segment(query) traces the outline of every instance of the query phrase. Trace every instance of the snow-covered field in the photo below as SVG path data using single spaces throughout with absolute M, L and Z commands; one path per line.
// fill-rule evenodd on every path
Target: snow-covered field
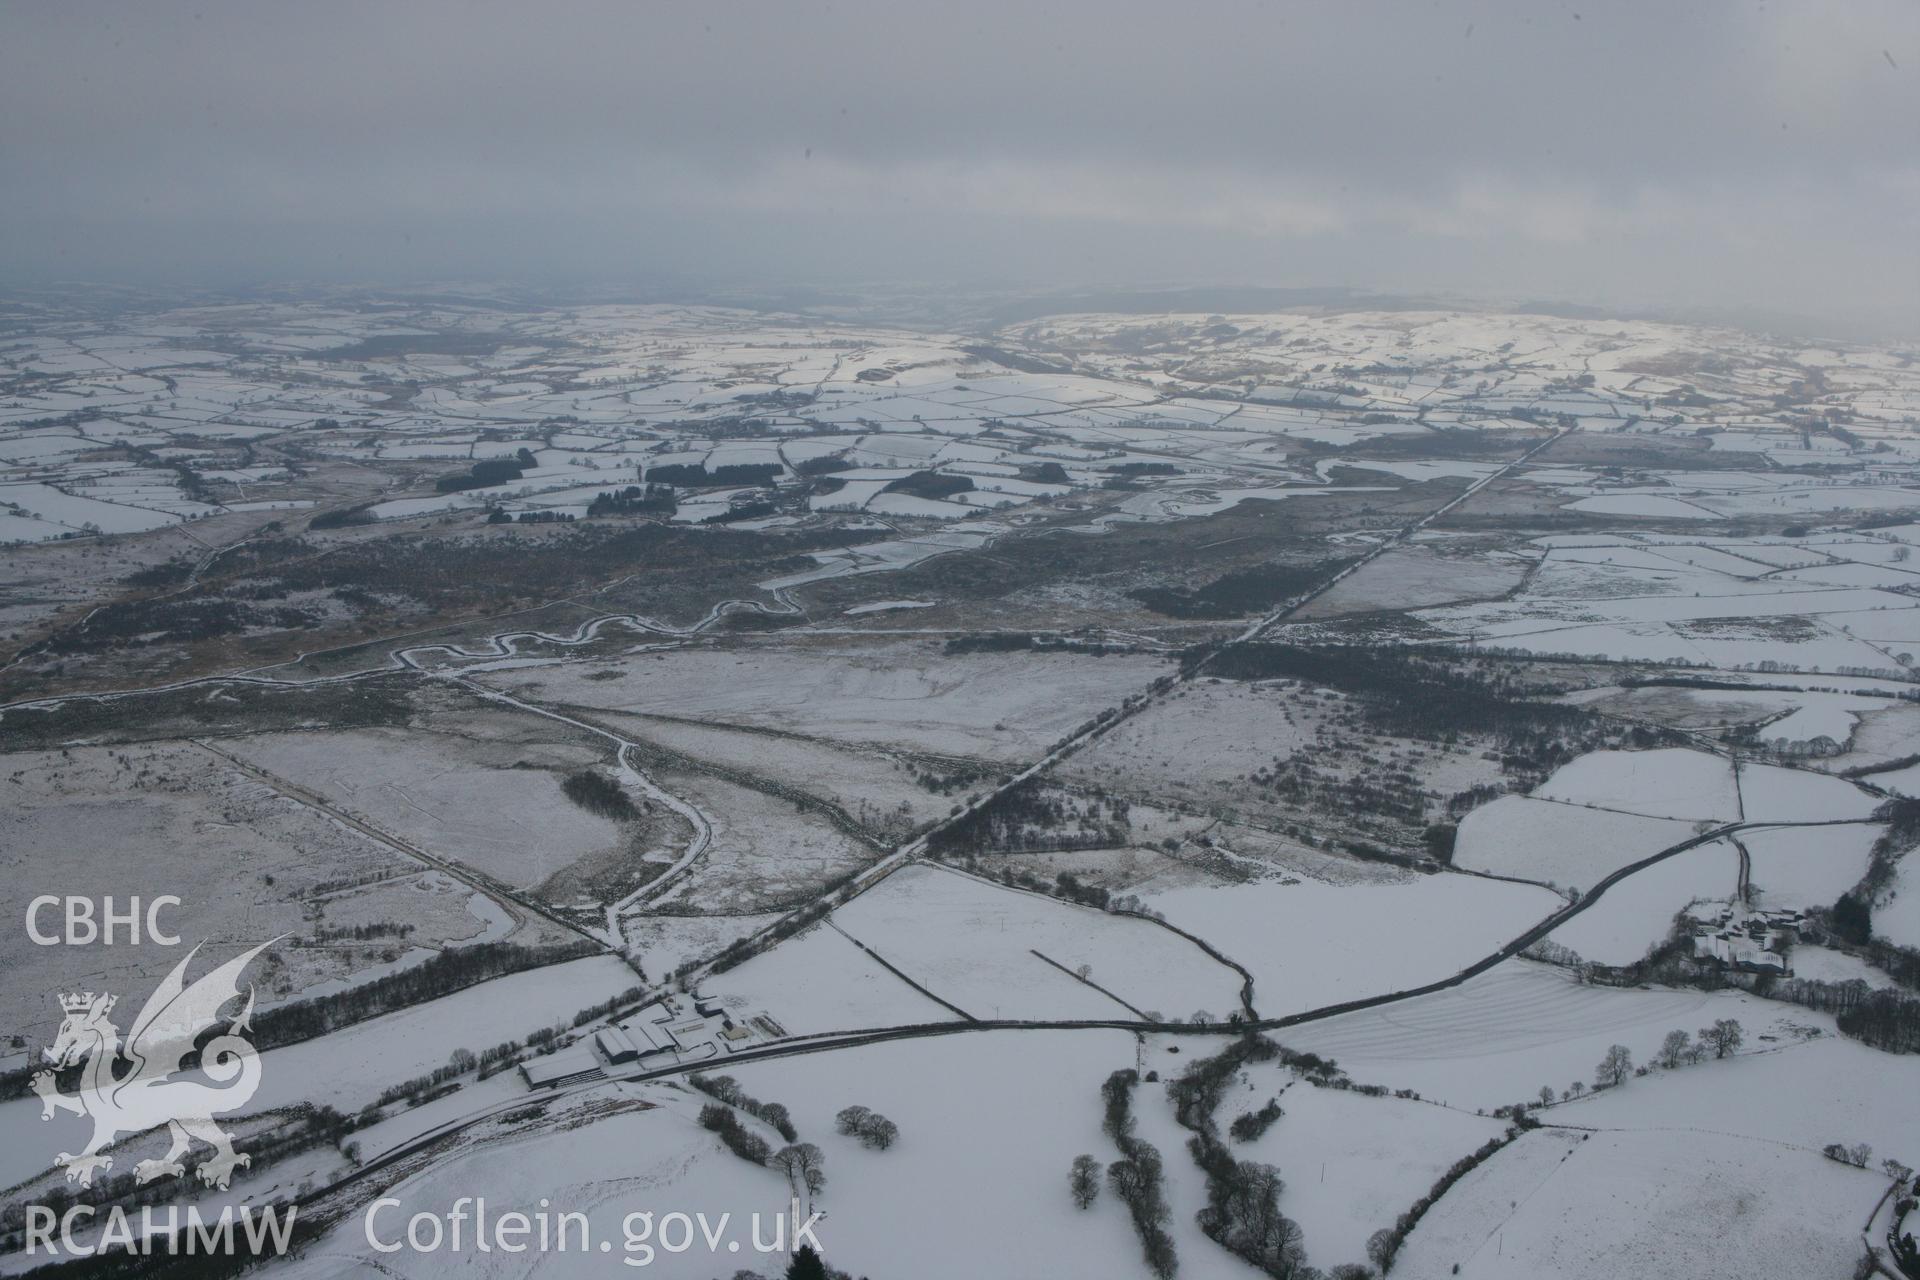
M 1072 1209 L 1066 1174 L 1075 1155 L 1089 1153 L 1104 1164 L 1118 1155 L 1100 1130 L 1100 1082 L 1136 1060 L 1132 1037 L 1120 1031 L 971 1033 L 872 1046 L 842 1054 L 816 1054 L 741 1068 L 734 1073 L 750 1094 L 786 1104 L 804 1138 L 818 1143 L 827 1154 L 829 1183 L 822 1205 L 829 1213 L 822 1234 L 829 1258 L 855 1275 L 947 1277 L 977 1274 L 982 1267 L 1005 1274 L 1127 1274 L 1138 1265 L 1138 1247 L 1121 1205 L 1108 1193 L 1085 1214 Z M 901 1139 L 887 1151 L 870 1151 L 833 1131 L 832 1116 L 857 1103 L 895 1120 Z M 966 1248 L 952 1247 L 955 1214 L 980 1225 L 966 1231 Z M 1170 1149 L 1163 1152 L 1170 1166 L 1185 1154 Z
M 1760 742 L 1789 751 L 1821 749 L 1839 751 L 1849 747 L 1863 722 L 1883 718 L 1899 709 L 1886 697 L 1860 693 L 1797 692 L 1758 686 L 1750 690 L 1645 687 L 1612 693 L 1604 691 L 1587 705 L 1601 704 L 1621 714 L 1687 729 L 1715 729 L 1733 725 L 1752 725 Z
M 1913 597 L 1893 588 L 1910 586 L 1915 575 L 1893 566 L 1862 581 L 1856 561 L 1899 549 L 1884 542 L 1815 536 L 1799 540 L 1718 538 L 1686 544 L 1661 534 L 1547 536 L 1533 541 L 1546 557 L 1519 592 L 1499 602 L 1421 609 L 1419 620 L 1455 637 L 1471 637 L 1482 646 L 1521 652 L 1660 662 L 1738 670 L 1783 670 L 1852 674 L 1904 671 L 1902 653 L 1912 656 L 1904 622 L 1887 620 L 1914 608 Z M 1829 575 L 1825 581 L 1790 577 L 1774 565 L 1784 556 L 1792 563 Z M 1671 497 L 1645 500 L 1681 506 Z
M 824 923 L 780 944 L 777 948 L 709 981 L 706 989 L 730 1007 L 768 1011 L 789 1033 L 803 1034 L 948 1021 L 956 1015 L 878 964 L 847 936 Z
M 562 791 L 559 769 L 580 769 L 598 761 L 600 754 L 582 744 L 504 745 L 500 748 L 432 734 L 367 731 L 332 734 L 261 735 L 228 745 L 241 758 L 312 791 L 427 850 L 523 886 L 536 885 L 583 857 L 617 846 L 622 836 L 616 824 L 571 802 Z M 523 758 L 549 761 L 554 771 L 517 766 Z
M 1749 822 L 1819 822 L 1862 819 L 1871 816 L 1882 799 L 1846 781 L 1802 770 L 1766 765 L 1743 766 L 1741 778 L 1742 817 Z
M 1454 862 L 1461 867 L 1552 884 L 1563 888 L 1588 887 L 1613 871 L 1691 837 L 1692 823 L 1603 810 L 1523 796 L 1503 796 L 1470 812 L 1460 825 Z
M 633 656 L 626 680 L 594 681 L 578 667 L 497 673 L 491 681 L 512 691 L 538 686 L 539 696 L 583 705 L 785 730 L 815 737 L 1001 760 L 1029 760 L 1062 734 L 1167 669 L 1160 657 L 1051 655 L 1043 666 L 1006 654 L 976 654 L 939 659 L 937 643 L 877 639 L 769 649 L 765 646 L 696 648 Z
M 1874 1168 L 1884 1156 L 1913 1164 L 1912 1152 L 1920 1152 L 1920 1116 L 1907 1102 L 1911 1085 L 1904 1070 L 1890 1069 L 1888 1055 L 1845 1038 L 1830 1035 L 1804 1042 L 1790 1039 L 1767 1044 L 1750 1036 L 1739 1055 L 1655 1073 L 1552 1111 L 1549 1118 L 1577 1125 L 1652 1130 L 1693 1128 L 1792 1145 L 1813 1153 L 1832 1143 L 1869 1143 L 1876 1149 Z M 1776 1099 L 1780 1105 L 1754 1105 L 1757 1098 Z
M 1872 824 L 1844 826 L 1753 831 L 1741 837 L 1750 855 L 1750 880 L 1762 904 L 1772 910 L 1827 906 L 1858 883 L 1867 870 L 1871 847 L 1886 828 Z
M 1790 1037 L 1789 1024 L 1832 1028 L 1831 1019 L 1796 1006 L 1768 1002 L 1738 991 L 1636 990 L 1579 984 L 1569 971 L 1516 958 L 1457 987 L 1410 1001 L 1346 1015 L 1279 1033 L 1285 1044 L 1334 1058 L 1359 1081 L 1412 1090 L 1457 1106 L 1489 1109 L 1535 1098 L 1543 1084 L 1561 1092 L 1574 1081 L 1591 1082 L 1596 1065 L 1612 1043 L 1625 1043 L 1638 1063 L 1649 1059 L 1670 1029 L 1693 1031 L 1723 1017 L 1741 1021 L 1753 1045 L 1764 1035 Z
M 1673 917 L 1694 901 L 1733 899 L 1738 886 L 1738 855 L 1731 841 L 1722 839 L 1694 848 L 1639 872 L 1613 885 L 1598 902 L 1552 933 L 1549 939 L 1576 952 L 1585 960 L 1604 965 L 1626 965 L 1638 960 L 1668 936 Z
M 1609 1280 L 1638 1275 L 1671 1275 L 1713 1280 L 1748 1280 L 1755 1276 L 1844 1276 L 1861 1253 L 1860 1228 L 1886 1182 L 1876 1174 L 1846 1168 L 1811 1152 L 1689 1128 L 1676 1131 L 1593 1133 L 1548 1129 L 1529 1134 L 1463 1178 L 1419 1223 L 1394 1268 L 1394 1274 L 1427 1280 L 1456 1274 L 1519 1280 L 1550 1276 L 1573 1280 Z
M 465 1048 L 477 1054 L 503 1040 L 522 1039 L 540 1028 L 571 1023 L 574 1014 L 640 984 L 632 969 L 611 956 L 594 956 L 510 975 L 282 1049 L 271 1050 L 262 1057 L 262 1084 L 253 1101 L 256 1110 L 308 1100 L 329 1102 L 345 1110 L 366 1104 L 386 1084 L 407 1080 L 445 1064 L 456 1049 Z
M 1728 821 L 1737 815 L 1739 801 L 1732 770 L 1726 761 L 1698 751 L 1670 749 L 1639 752 L 1602 751 L 1588 754 L 1565 765 L 1532 793 L 1538 798 L 1650 816 L 1691 821 L 1710 820 Z
M 1324 1269 L 1364 1259 L 1368 1235 L 1393 1221 L 1428 1190 L 1447 1167 L 1505 1129 L 1505 1122 L 1437 1105 L 1393 1098 L 1371 1098 L 1356 1093 L 1296 1083 L 1279 1095 L 1285 1115 L 1257 1141 L 1233 1147 L 1237 1158 L 1264 1161 L 1282 1170 L 1288 1180 L 1281 1206 L 1304 1230 L 1310 1261 Z M 1258 1109 L 1270 1092 L 1258 1090 L 1228 1093 L 1221 1120 L 1230 1120 L 1227 1112 Z M 1270 1078 L 1262 1074 L 1249 1083 L 1267 1084 Z
M 127 304 L 30 296 L 0 339 L 1 860 L 24 894 L 181 892 L 177 924 L 213 949 L 280 935 L 286 956 L 261 967 L 258 1009 L 410 972 L 449 947 L 594 938 L 607 953 L 497 979 L 265 1053 L 255 1108 L 359 1110 L 393 1085 L 542 1029 L 590 1062 L 590 1007 L 640 985 L 673 992 L 701 1053 L 826 1152 L 821 1235 L 829 1265 L 860 1277 L 1146 1276 L 1138 1239 L 1112 1189 L 1075 1210 L 1069 1162 L 1121 1154 L 1101 1128 L 1101 1081 L 1133 1067 L 1138 1131 L 1164 1159 L 1168 1224 L 1187 1280 L 1254 1274 L 1198 1229 L 1208 1192 L 1169 1103 L 1169 1082 L 1240 1035 L 1244 981 L 1260 1018 L 1313 1017 L 1265 1033 L 1388 1095 L 1327 1087 L 1270 1062 L 1227 1082 L 1220 1125 L 1277 1097 L 1285 1115 L 1233 1155 L 1275 1166 L 1314 1267 L 1345 1265 L 1525 1101 L 1544 1123 L 1456 1185 L 1420 1221 L 1394 1276 L 1845 1276 L 1883 1178 L 1820 1157 L 1829 1141 L 1920 1162 L 1920 1056 L 1884 1053 L 1746 975 L 1662 969 L 1663 987 L 1521 958 L 1419 997 L 1520 940 L 1613 873 L 1727 825 L 1735 830 L 1620 879 L 1550 936 L 1593 965 L 1631 965 L 1697 900 L 1772 908 L 1826 908 L 1867 874 L 1887 794 L 1920 796 L 1920 523 L 1920 372 L 1905 349 L 1816 346 L 1721 328 L 1441 306 L 1245 314 L 1045 313 L 1046 301 L 860 292 L 822 305 L 549 304 L 481 285 L 443 299 L 336 292 Z M 329 1194 L 343 1222 L 273 1274 L 564 1277 L 631 1271 L 621 1224 L 633 1212 L 775 1213 L 790 1199 L 786 1177 L 725 1151 L 671 1055 L 643 1059 L 656 1078 L 530 1093 L 514 1070 L 375 1116 L 349 1136 L 362 1159 L 445 1130 L 433 1145 Z M 58 1023 L 49 992 L 152 987 L 140 952 L 15 942 L 15 1023 L 1 1028 L 0 1183 L 34 1176 L 87 1139 L 74 1115 L 44 1123 L 21 1078 Z M 484 1195 L 490 1210 L 578 1209 L 610 1249 L 414 1259 L 371 1251 L 360 1212 L 382 1190 L 414 1212 Z M 1586 1091 L 1612 1045 L 1648 1064 L 1667 1034 L 1740 1021 L 1741 1053 Z M 1793 953 L 1797 977 L 1901 990 L 1869 950 L 1819 947 L 1817 914 Z M 331 1140 L 236 1179 L 239 1195 L 339 1177 L 353 1158 Z M 1872 905 L 1878 939 L 1920 947 L 1920 889 L 1910 853 Z M 694 1279 L 784 1272 L 784 1256 L 656 1252 L 647 1270 Z M 1315 649 L 1283 678 L 1229 678 L 1237 638 Z M 1113 1028 L 980 1030 L 968 1020 L 1207 1023 L 1175 1036 Z M 834 1131 L 850 1104 L 894 1119 L 900 1141 L 879 1152 Z M 1479 723 L 1382 705 L 1381 690 L 1433 687 Z M 1016 832 L 945 822 L 989 800 L 1043 814 Z M 783 940 L 745 957 L 728 949 L 764 929 Z M 1096 807 L 1112 828 L 1087 839 L 1072 824 Z M 115 1151 L 123 1174 L 160 1133 Z
M 590 1096 L 563 1101 L 537 1119 L 486 1127 L 424 1167 L 415 1167 L 386 1193 L 400 1204 L 377 1211 L 371 1225 L 356 1212 L 294 1261 L 284 1273 L 327 1280 L 343 1280 L 393 1268 L 392 1258 L 420 1263 L 422 1254 L 405 1252 L 409 1217 L 417 1213 L 447 1214 L 462 1197 L 485 1198 L 489 1214 L 524 1213 L 532 1220 L 541 1212 L 586 1214 L 587 1226 L 572 1225 L 565 1249 L 551 1236 L 548 1248 L 509 1252 L 475 1249 L 472 1222 L 467 1223 L 464 1252 L 426 1256 L 427 1263 L 455 1256 L 464 1274 L 493 1278 L 604 1276 L 631 1257 L 633 1269 L 648 1261 L 647 1274 L 692 1277 L 772 1260 L 753 1252 L 751 1215 L 762 1215 L 762 1242 L 772 1243 L 774 1215 L 785 1212 L 789 1198 L 785 1178 L 738 1161 L 692 1121 L 698 1104 L 686 1096 L 666 1097 L 659 1091 L 610 1087 Z M 726 1235 L 742 1252 L 720 1258 L 707 1251 L 672 1253 L 653 1246 L 651 1230 L 628 1251 L 629 1214 L 651 1212 L 658 1218 L 675 1211 L 719 1221 L 724 1212 L 737 1230 Z M 400 1243 L 400 1252 L 381 1253 L 368 1239 L 369 1229 L 380 1244 Z
M 1113 915 L 1006 888 L 935 866 L 905 867 L 834 915 L 831 924 L 943 999 L 979 1019 L 1139 1018 L 1125 1006 L 1177 1019 L 1202 1008 L 1220 1019 L 1238 1008 L 1239 976 L 1184 938 L 1149 921 Z M 1113 994 L 1108 996 L 1072 975 L 1086 965 L 1088 981 Z
M 1812 823 L 1857 821 L 1871 816 L 1881 799 L 1846 781 L 1806 770 L 1754 764 L 1744 764 L 1737 783 L 1730 762 L 1698 750 L 1595 751 L 1563 766 L 1528 796 L 1503 796 L 1470 812 L 1460 825 L 1454 861 L 1464 868 L 1539 881 L 1563 888 L 1586 888 L 1613 871 L 1655 854 L 1710 827 L 1730 823 Z M 1833 827 L 1803 832 L 1799 842 L 1820 847 L 1848 847 L 1847 827 Z
M 1873 912 L 1873 928 L 1878 936 L 1905 947 L 1920 948 L 1920 868 L 1913 864 L 1912 855 L 1908 855 L 1899 868 L 1893 883 L 1875 904 Z
M 1104 1164 L 1114 1153 L 1100 1129 L 1100 1082 L 1135 1059 L 1131 1038 L 1120 1032 L 1034 1033 L 943 1036 L 730 1068 L 747 1093 L 788 1107 L 800 1135 L 823 1149 L 828 1184 L 812 1206 L 827 1215 L 814 1229 L 829 1259 L 854 1274 L 959 1277 L 987 1268 L 1006 1274 L 1130 1274 L 1139 1252 L 1123 1207 L 1109 1195 L 1085 1214 L 1072 1209 L 1065 1173 L 1076 1154 L 1091 1153 Z M 740 1250 L 656 1251 L 642 1274 L 693 1277 L 784 1269 L 786 1258 L 755 1255 L 750 1215 L 762 1214 L 762 1240 L 772 1240 L 772 1216 L 788 1208 L 787 1179 L 738 1160 L 693 1122 L 702 1097 L 666 1086 L 610 1086 L 554 1106 L 552 1120 L 471 1140 L 389 1191 L 405 1207 L 392 1218 L 403 1232 L 408 1214 L 427 1208 L 441 1213 L 460 1196 L 486 1196 L 491 1212 L 534 1211 L 540 1202 L 588 1214 L 592 1239 L 611 1241 L 614 1260 L 594 1249 L 466 1256 L 460 1264 L 474 1275 L 506 1277 L 598 1277 L 627 1257 L 623 1219 L 636 1212 L 730 1215 Z M 293 1274 L 345 1278 L 379 1262 L 356 1215 L 307 1254 Z M 857 1103 L 895 1120 L 901 1137 L 890 1149 L 876 1152 L 834 1132 L 835 1113 Z M 952 1247 L 956 1213 L 975 1220 L 965 1250 Z
M 1450 975 L 1479 960 L 1558 908 L 1560 902 L 1544 889 L 1458 875 L 1414 876 L 1400 882 L 1336 885 L 1304 880 L 1293 884 L 1263 881 L 1231 886 L 1200 886 L 1155 893 L 1147 901 L 1171 922 L 1199 934 L 1254 974 L 1254 1003 L 1263 1016 L 1274 1017 L 1420 985 Z

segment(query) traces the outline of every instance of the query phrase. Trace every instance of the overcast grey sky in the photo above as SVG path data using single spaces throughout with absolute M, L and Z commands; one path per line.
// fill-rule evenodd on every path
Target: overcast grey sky
M 1095 3 L 454 3 L 0 1 L 0 280 L 492 279 L 947 280 L 1016 284 L 1175 281 L 1445 290 L 1620 302 L 1787 308 L 1920 327 L 1920 5 L 1911 0 L 1733 3 Z

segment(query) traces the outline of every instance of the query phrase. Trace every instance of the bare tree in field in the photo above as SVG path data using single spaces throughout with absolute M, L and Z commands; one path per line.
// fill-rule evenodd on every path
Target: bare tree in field
M 1096 1200 L 1100 1191 L 1101 1166 L 1091 1155 L 1083 1154 L 1073 1160 L 1070 1175 L 1070 1188 L 1076 1206 L 1083 1210 L 1088 1209 Z
M 818 1194 L 825 1187 L 824 1158 L 819 1148 L 811 1143 L 796 1143 L 783 1148 L 774 1154 L 769 1164 L 785 1173 L 794 1184 L 804 1185 L 809 1194 Z
M 1700 1039 L 1713 1049 L 1716 1058 L 1725 1058 L 1738 1049 L 1743 1041 L 1743 1030 L 1738 1020 L 1728 1019 L 1715 1020 L 1711 1027 L 1701 1029 L 1699 1033 Z
M 1657 1059 L 1660 1066 L 1669 1070 L 1677 1068 L 1686 1058 L 1691 1041 L 1686 1031 L 1676 1029 L 1667 1033 L 1658 1052 Z
M 1552 1104 L 1554 1100 L 1555 1096 L 1553 1088 L 1549 1085 L 1543 1085 L 1540 1090 L 1538 1096 L 1540 1106 L 1544 1107 Z
M 876 1113 L 870 1116 L 859 1135 L 861 1142 L 867 1147 L 883 1151 L 888 1149 L 898 1140 L 899 1130 L 894 1121 Z
M 897 1140 L 899 1132 L 897 1125 L 887 1118 L 863 1106 L 855 1105 L 842 1109 L 836 1116 L 836 1130 L 843 1135 L 857 1137 L 866 1147 L 885 1151 Z
M 1608 1051 L 1596 1068 L 1595 1077 L 1595 1087 L 1617 1086 L 1630 1076 L 1632 1071 L 1631 1053 L 1625 1045 L 1614 1044 Z

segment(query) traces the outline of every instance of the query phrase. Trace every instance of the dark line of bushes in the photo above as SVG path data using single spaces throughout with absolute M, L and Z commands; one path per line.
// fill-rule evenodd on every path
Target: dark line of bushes
M 1502 1136 L 1490 1139 L 1474 1152 L 1455 1162 L 1436 1180 L 1429 1192 L 1398 1218 L 1393 1227 L 1379 1229 L 1368 1239 L 1367 1250 L 1369 1258 L 1386 1275 L 1408 1236 L 1423 1216 L 1457 1181 L 1518 1137 L 1521 1130 L 1514 1129 Z
M 725 1104 L 739 1109 L 757 1117 L 779 1132 L 786 1142 L 792 1143 L 798 1140 L 797 1132 L 786 1107 L 780 1104 L 762 1102 L 745 1093 L 733 1077 L 692 1075 L 687 1081 L 692 1087 Z
M 1164 1172 L 1160 1154 L 1152 1144 L 1134 1136 L 1134 1122 L 1131 1110 L 1132 1092 L 1140 1078 L 1135 1070 L 1115 1071 L 1102 1085 L 1104 1109 L 1103 1128 L 1122 1153 L 1124 1158 L 1109 1165 L 1107 1173 L 1110 1188 L 1127 1207 L 1142 1246 L 1144 1258 L 1157 1277 L 1167 1280 L 1177 1272 L 1178 1260 L 1174 1244 L 1164 1225 L 1171 1214 L 1162 1191 Z

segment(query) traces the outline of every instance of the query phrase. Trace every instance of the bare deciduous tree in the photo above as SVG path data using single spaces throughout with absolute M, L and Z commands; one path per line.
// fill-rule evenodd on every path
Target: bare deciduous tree
M 1698 1034 L 1702 1042 L 1711 1047 L 1716 1058 L 1724 1058 L 1737 1050 L 1743 1042 L 1743 1029 L 1736 1019 L 1718 1019 L 1710 1027 L 1701 1029 Z
M 1691 1041 L 1686 1031 L 1676 1029 L 1667 1033 L 1658 1052 L 1657 1060 L 1662 1068 L 1675 1069 L 1685 1060 Z
M 897 1139 L 899 1132 L 897 1125 L 889 1119 L 863 1106 L 855 1105 L 845 1108 L 836 1115 L 836 1129 L 841 1134 L 858 1138 L 866 1147 L 882 1150 L 889 1149 Z
M 1596 1068 L 1595 1075 L 1595 1087 L 1617 1086 L 1632 1075 L 1633 1066 L 1630 1052 L 1625 1045 L 1612 1045 Z
M 1076 1206 L 1084 1211 L 1096 1201 L 1100 1190 L 1101 1166 L 1091 1155 L 1083 1154 L 1073 1160 L 1070 1175 L 1070 1188 Z
M 769 1163 L 786 1174 L 795 1184 L 803 1184 L 810 1194 L 817 1194 L 825 1187 L 824 1157 L 819 1148 L 811 1143 L 796 1143 L 783 1148 L 774 1154 Z

